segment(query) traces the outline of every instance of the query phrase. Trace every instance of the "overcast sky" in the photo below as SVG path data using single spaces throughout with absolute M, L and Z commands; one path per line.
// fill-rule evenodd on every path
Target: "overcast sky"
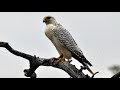
M 60 23 L 70 32 L 88 60 L 94 65 L 91 69 L 95 72 L 97 71 L 101 72 L 99 73 L 94 77 L 99 78 L 108 78 L 112 76 L 112 72 L 107 68 L 115 64 L 120 64 L 120 16 L 120 12 L 0 12 L 0 41 L 7 42 L 15 49 L 32 55 L 36 55 L 42 58 L 45 58 L 58 57 L 59 55 L 57 51 L 53 45 L 44 34 L 45 25 L 42 21 L 44 16 L 49 15 L 54 16 L 59 23 Z M 29 68 L 29 62 L 25 59 L 22 58 L 14 55 L 9 52 L 4 48 L 0 48 L 0 78 L 28 78 L 24 76 L 23 70 L 27 68 Z M 59 69 L 53 68 L 54 67 L 49 67 L 41 66 L 36 70 L 37 76 L 37 78 L 69 78 L 70 76 L 65 72 Z M 81 64 L 79 63 L 74 58 L 72 62 L 78 69 Z M 85 71 L 86 74 L 89 73 Z

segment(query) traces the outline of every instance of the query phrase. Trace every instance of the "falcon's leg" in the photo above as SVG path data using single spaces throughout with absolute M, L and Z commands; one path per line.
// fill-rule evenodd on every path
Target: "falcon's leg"
M 58 58 L 54 58 L 54 61 L 58 62 L 63 61 L 65 61 L 65 59 L 63 55 L 64 54 L 60 55 Z

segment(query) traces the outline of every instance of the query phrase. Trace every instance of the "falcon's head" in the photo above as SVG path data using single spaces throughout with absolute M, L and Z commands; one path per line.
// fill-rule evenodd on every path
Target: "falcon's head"
M 56 22 L 55 18 L 51 16 L 46 16 L 43 18 L 43 22 L 45 22 L 47 24 L 55 24 Z

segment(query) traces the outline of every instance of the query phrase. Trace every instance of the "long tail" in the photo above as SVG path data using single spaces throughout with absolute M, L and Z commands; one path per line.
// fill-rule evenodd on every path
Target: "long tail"
M 93 71 L 88 67 L 93 65 L 86 59 L 84 55 L 80 57 L 76 56 L 78 55 L 72 54 L 74 58 L 78 60 L 89 72 L 93 75 L 94 74 Z M 89 65 L 89 66 L 88 66 L 88 65 Z
M 94 73 L 93 72 L 86 63 L 84 63 L 84 67 L 93 75 Z
M 86 59 L 84 55 L 80 58 L 82 59 L 82 63 L 87 70 L 93 75 L 94 74 L 93 71 L 88 67 L 93 65 Z M 89 66 L 88 66 L 88 65 L 89 65 Z
M 86 59 L 84 55 L 81 56 L 82 61 L 89 65 L 90 66 L 92 66 L 92 64 Z

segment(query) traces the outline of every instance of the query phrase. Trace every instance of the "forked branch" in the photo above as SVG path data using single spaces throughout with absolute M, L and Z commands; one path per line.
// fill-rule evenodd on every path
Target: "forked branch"
M 82 69 L 80 70 L 75 67 L 76 66 L 69 63 L 71 62 L 67 61 L 56 62 L 52 59 L 54 58 L 47 58 L 49 59 L 44 58 L 40 58 L 35 56 L 35 55 L 33 56 L 19 51 L 15 50 L 6 42 L 0 42 L 0 47 L 4 47 L 5 48 L 10 52 L 15 55 L 18 56 L 22 57 L 28 60 L 30 64 L 30 65 L 29 69 L 25 69 L 24 72 L 25 76 L 27 77 L 36 78 L 37 76 L 35 72 L 36 69 L 40 66 L 50 66 L 60 69 L 64 70 L 64 71 L 70 75 L 70 77 L 75 78 L 92 78 L 90 77 L 89 76 L 84 74 L 82 71 Z

